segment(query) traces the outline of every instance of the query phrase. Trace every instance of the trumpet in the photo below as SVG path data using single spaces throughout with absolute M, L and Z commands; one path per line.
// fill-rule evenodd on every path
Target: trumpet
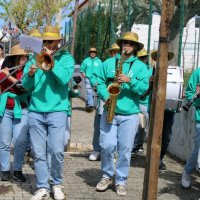
M 189 111 L 190 108 L 193 103 L 196 99 L 200 97 L 200 93 L 198 92 L 196 92 L 192 98 L 187 104 L 183 106 L 183 108 L 185 111 Z

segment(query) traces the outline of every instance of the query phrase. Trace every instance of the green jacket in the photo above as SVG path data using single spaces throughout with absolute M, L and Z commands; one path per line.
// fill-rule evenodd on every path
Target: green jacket
M 32 90 L 31 95 L 29 110 L 36 112 L 45 112 L 68 111 L 69 106 L 68 95 L 68 83 L 72 76 L 74 69 L 74 60 L 72 56 L 66 51 L 62 51 L 57 54 L 59 55 L 54 56 L 54 66 L 52 70 L 48 71 L 44 71 L 38 68 L 33 78 L 28 75 L 24 77 L 22 83 L 23 87 L 27 90 Z M 26 65 L 24 70 L 24 74 L 28 73 L 29 69 L 32 64 L 36 64 L 34 56 Z
M 97 57 L 94 58 L 88 57 L 85 59 L 84 60 L 81 65 L 80 70 L 81 73 L 85 73 L 86 77 L 89 79 L 92 86 L 96 86 L 97 84 L 97 79 L 99 72 L 99 70 L 102 64 L 102 61 Z
M 143 98 L 140 98 L 140 104 L 147 106 L 148 106 L 148 105 L 150 101 L 149 102 L 150 95 L 147 96 Z M 145 63 L 146 66 L 149 73 L 148 76 L 148 80 L 152 75 L 153 69 L 154 68 L 150 66 L 150 65 Z
M 189 79 L 185 95 L 188 101 L 190 101 L 195 94 L 196 92 L 196 87 L 198 83 L 199 85 L 200 81 L 200 68 L 196 68 L 198 69 L 194 70 L 192 74 Z M 200 123 L 200 98 L 199 98 L 195 100 L 193 104 L 195 107 L 195 121 L 198 123 Z
M 121 92 L 118 97 L 117 102 L 115 113 L 118 114 L 127 115 L 136 114 L 140 112 L 139 107 L 140 96 L 148 89 L 148 71 L 144 63 L 140 61 L 139 61 L 137 57 L 131 56 L 130 58 L 123 63 L 123 68 L 122 73 L 130 77 L 130 83 L 122 83 L 121 86 Z M 98 84 L 97 89 L 101 99 L 105 102 L 110 96 L 110 95 L 107 90 L 107 88 L 112 82 L 115 75 L 115 71 L 116 59 L 114 56 L 114 58 L 110 58 L 106 60 L 100 70 L 100 74 L 98 80 Z

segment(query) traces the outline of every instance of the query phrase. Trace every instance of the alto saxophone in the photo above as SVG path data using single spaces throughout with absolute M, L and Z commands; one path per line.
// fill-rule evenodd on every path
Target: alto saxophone
M 108 123 L 112 123 L 115 114 L 115 110 L 118 96 L 120 94 L 121 90 L 121 88 L 120 83 L 117 82 L 117 78 L 121 73 L 122 75 L 122 67 L 125 60 L 125 52 L 123 51 L 120 59 L 116 65 L 116 69 L 115 73 L 114 82 L 108 86 L 107 90 L 110 95 L 110 97 L 108 101 L 106 106 L 107 110 L 107 121 Z

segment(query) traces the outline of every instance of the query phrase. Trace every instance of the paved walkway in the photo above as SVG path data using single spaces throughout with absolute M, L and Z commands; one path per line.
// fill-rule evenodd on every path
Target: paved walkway
M 105 192 L 101 193 L 95 191 L 95 187 L 101 176 L 100 169 L 100 161 L 92 162 L 88 161 L 88 153 L 91 149 L 93 126 L 93 121 L 94 113 L 87 114 L 84 110 L 84 103 L 79 99 L 75 99 L 73 102 L 73 114 L 72 127 L 71 148 L 71 152 L 66 153 L 65 157 L 63 190 L 67 196 L 67 200 L 118 200 L 122 199 L 127 200 L 141 200 L 142 196 L 143 178 L 144 174 L 145 156 L 139 156 L 131 160 L 130 175 L 128 181 L 127 192 L 127 196 L 122 198 L 118 197 L 114 191 L 114 186 L 113 186 Z M 192 177 L 192 188 L 187 190 L 181 188 L 180 181 L 183 165 L 183 163 L 179 162 L 171 157 L 167 156 L 165 162 L 167 166 L 167 170 L 159 175 L 158 200 L 199 200 L 200 196 L 200 179 L 198 174 L 194 174 Z M 27 183 L 6 182 L 0 182 L 0 200 L 30 200 L 32 194 L 35 190 L 35 179 L 34 172 L 30 164 L 24 164 L 24 171 L 27 178 Z

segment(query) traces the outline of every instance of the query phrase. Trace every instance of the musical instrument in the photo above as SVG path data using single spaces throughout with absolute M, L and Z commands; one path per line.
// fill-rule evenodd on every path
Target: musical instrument
M 118 96 L 120 94 L 121 90 L 120 83 L 117 82 L 117 78 L 122 72 L 122 67 L 125 60 L 125 52 L 123 51 L 120 59 L 117 63 L 116 61 L 116 69 L 115 73 L 114 82 L 108 86 L 107 90 L 110 95 L 110 97 L 106 104 L 107 112 L 107 121 L 108 123 L 112 123 L 115 114 L 115 110 Z
M 183 108 L 185 111 L 189 111 L 190 108 L 193 103 L 196 99 L 200 97 L 200 93 L 198 92 L 196 92 L 192 98 L 187 104 L 183 106 Z
M 46 54 L 40 59 L 40 55 L 38 58 L 39 60 L 37 61 L 36 59 L 36 63 L 39 63 L 42 70 L 46 71 L 51 70 L 54 65 L 54 62 L 52 66 L 51 62 L 52 64 L 51 60 L 53 60 L 53 57 L 57 55 L 60 51 L 65 49 L 71 42 L 71 41 L 70 39 L 67 43 L 63 44 L 60 48 L 55 51 L 50 55 L 48 53 L 44 53 Z M 28 72 L 24 74 L 23 75 L 19 80 L 12 84 L 4 90 L 1 94 L 5 93 L 6 92 L 13 87 L 21 82 L 24 77 L 28 75 Z M 1 83 L 7 78 L 5 77 L 6 78 L 2 79 L 0 83 Z M 12 72 L 12 73 L 16 72 L 18 68 L 16 69 Z M 11 74 L 10 74 L 6 77 L 8 78 Z M 28 61 L 23 64 L 25 65 Z M 41 62 L 40 64 L 39 62 L 40 60 Z M 37 55 L 36 56 L 37 58 Z
M 172 65 L 168 66 L 167 75 L 167 81 L 166 98 L 166 109 L 169 110 L 173 111 L 177 111 L 179 112 L 181 108 L 182 101 L 183 95 L 183 68 L 182 68 L 178 66 L 170 66 Z
M 74 77 L 71 79 L 70 79 L 69 83 L 69 87 L 72 91 L 74 94 L 79 94 L 80 92 L 81 86 L 79 84 L 81 81 L 82 80 L 80 76 L 76 76 Z

